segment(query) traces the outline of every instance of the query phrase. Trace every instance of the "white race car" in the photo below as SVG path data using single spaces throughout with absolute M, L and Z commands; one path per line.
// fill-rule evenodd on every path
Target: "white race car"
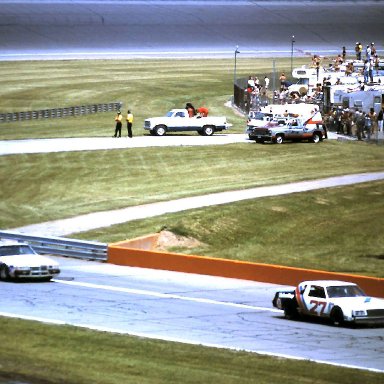
M 59 264 L 51 258 L 37 254 L 30 245 L 22 243 L 0 243 L 0 280 L 23 279 L 39 279 L 48 281 L 57 276 L 60 272 Z
M 345 322 L 356 323 L 384 322 L 384 299 L 367 296 L 359 286 L 353 283 L 340 281 L 325 280 L 305 281 L 300 283 L 294 290 L 288 291 L 277 291 L 272 303 L 276 308 L 284 310 L 286 317 L 293 318 L 304 315 L 327 318 L 337 325 L 341 325 Z

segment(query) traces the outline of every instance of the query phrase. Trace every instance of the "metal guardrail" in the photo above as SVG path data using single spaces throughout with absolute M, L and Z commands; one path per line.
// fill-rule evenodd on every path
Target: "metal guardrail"
M 0 239 L 12 240 L 20 242 L 24 242 L 30 244 L 39 254 L 47 254 L 91 260 L 107 261 L 107 244 L 103 243 L 56 237 L 45 237 L 29 235 L 13 231 L 0 231 Z
M 120 110 L 122 106 L 122 102 L 115 102 L 113 103 L 108 103 L 88 105 L 59 108 L 30 111 L 7 113 L 0 113 L 0 123 L 12 122 L 30 120 L 36 119 L 59 118 L 84 115 L 102 112 L 107 112 L 111 111 Z

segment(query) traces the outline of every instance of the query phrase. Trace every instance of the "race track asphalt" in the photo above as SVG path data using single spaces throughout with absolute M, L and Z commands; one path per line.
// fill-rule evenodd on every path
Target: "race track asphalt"
M 44 1 L 16 0 L 10 1 L 0 0 L 0 60 L 95 58 L 174 57 L 204 56 L 209 57 L 222 56 L 233 57 L 237 44 L 240 51 L 239 58 L 249 55 L 270 57 L 311 55 L 315 53 L 322 55 L 337 55 L 345 45 L 349 53 L 353 54 L 356 41 L 361 41 L 363 45 L 375 42 L 380 55 L 383 51 L 383 39 L 384 25 L 382 21 L 384 6 L 382 1 L 361 0 L 349 1 L 307 1 L 251 1 L 197 0 L 181 1 L 153 0 L 143 1 L 117 0 L 101 1 L 90 0 L 70 1 L 62 0 Z

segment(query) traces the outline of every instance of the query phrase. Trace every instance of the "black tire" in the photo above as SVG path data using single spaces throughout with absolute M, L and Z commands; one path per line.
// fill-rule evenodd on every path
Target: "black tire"
M 213 135 L 215 131 L 215 127 L 213 126 L 204 126 L 203 129 L 203 134 L 206 136 L 211 136 Z
M 342 326 L 344 323 L 344 317 L 343 312 L 341 308 L 336 306 L 336 307 L 333 308 L 330 314 L 330 319 L 333 324 L 337 326 Z
M 297 305 L 293 302 L 288 302 L 284 308 L 284 314 L 287 319 L 293 320 L 298 318 L 299 316 L 298 310 L 297 309 Z
M 162 125 L 161 125 L 154 127 L 154 131 L 157 136 L 164 136 L 166 133 L 166 127 Z
M 10 276 L 8 267 L 5 265 L 1 265 L 0 268 L 0 280 L 6 281 L 10 280 Z
M 319 133 L 315 132 L 312 137 L 312 140 L 310 140 L 314 143 L 319 143 L 321 141 L 321 137 Z
M 284 142 L 284 135 L 280 134 L 278 134 L 274 140 L 274 143 L 279 144 L 285 143 Z

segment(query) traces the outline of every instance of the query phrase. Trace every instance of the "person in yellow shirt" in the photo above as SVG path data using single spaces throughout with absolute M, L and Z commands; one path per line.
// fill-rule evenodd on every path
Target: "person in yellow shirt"
M 133 119 L 133 115 L 131 111 L 129 109 L 127 112 L 126 122 L 127 120 L 127 125 L 128 137 L 131 138 L 132 138 L 132 131 Z
M 122 119 L 122 115 L 120 111 L 118 111 L 116 115 L 114 121 L 115 119 L 116 124 L 115 129 L 115 133 L 113 137 L 121 137 Z

